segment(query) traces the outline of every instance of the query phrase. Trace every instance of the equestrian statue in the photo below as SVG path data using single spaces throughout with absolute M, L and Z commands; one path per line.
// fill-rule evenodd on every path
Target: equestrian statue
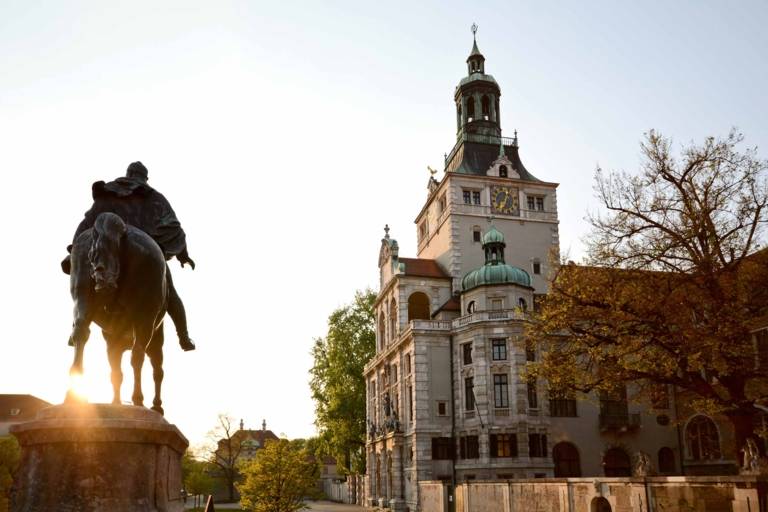
M 92 188 L 94 203 L 77 229 L 72 244 L 67 248 L 70 253 L 62 262 L 62 270 L 70 275 L 70 290 L 74 303 L 73 329 L 68 342 L 76 349 L 70 375 L 80 375 L 83 371 L 83 352 L 90 333 L 89 326 L 92 321 L 100 326 L 106 342 L 113 389 L 113 403 L 119 404 L 122 379 L 121 361 L 123 352 L 130 350 L 134 374 L 133 405 L 144 406 L 141 386 L 141 371 L 145 357 L 149 357 L 153 370 L 155 393 L 152 409 L 162 414 L 161 386 L 163 377 L 163 319 L 167 312 L 175 324 L 181 348 L 186 351 L 196 349 L 188 333 L 185 309 L 174 287 L 167 261 L 176 256 L 182 266 L 189 264 L 194 270 L 195 264 L 188 254 L 185 234 L 173 210 L 165 197 L 148 185 L 148 171 L 141 162 L 133 162 L 128 168 L 126 176 L 107 183 L 102 181 L 94 183 Z M 69 392 L 66 399 L 74 399 Z

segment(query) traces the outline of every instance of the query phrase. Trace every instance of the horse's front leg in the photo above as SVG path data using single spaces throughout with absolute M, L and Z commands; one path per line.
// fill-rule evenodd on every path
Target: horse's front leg
M 89 326 L 91 322 L 92 318 L 90 314 L 87 300 L 81 297 L 75 299 L 74 312 L 73 329 L 69 339 L 69 344 L 75 348 L 74 359 L 70 371 L 70 388 L 67 392 L 65 402 L 75 401 L 79 399 L 76 392 L 72 387 L 76 387 L 73 381 L 81 378 L 83 373 L 83 362 L 84 348 L 90 333 Z
M 162 324 L 154 333 L 152 340 L 147 350 L 147 355 L 149 356 L 153 371 L 153 376 L 155 392 L 152 409 L 163 415 L 164 411 L 162 407 L 161 392 L 162 381 L 164 377 L 163 362 L 163 352 L 162 352 L 164 337 Z
M 125 348 L 124 343 L 124 339 L 104 332 L 104 336 L 107 343 L 107 353 L 111 371 L 111 381 L 113 389 L 113 399 L 112 403 L 118 405 L 121 403 L 121 387 L 123 379 L 123 375 L 121 367 L 122 357 Z
M 141 385 L 141 372 L 145 357 L 145 351 L 152 337 L 152 323 L 143 322 L 134 328 L 134 338 L 131 355 L 131 363 L 134 374 L 134 388 L 132 398 L 133 405 L 143 406 L 143 395 Z

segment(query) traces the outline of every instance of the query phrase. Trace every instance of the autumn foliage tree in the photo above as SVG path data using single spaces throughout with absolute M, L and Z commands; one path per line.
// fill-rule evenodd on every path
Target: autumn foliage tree
M 328 453 L 334 456 L 347 473 L 365 472 L 363 448 L 365 444 L 366 426 L 365 403 L 366 391 L 362 368 L 375 354 L 375 339 L 373 305 L 377 294 L 369 290 L 356 292 L 353 302 L 336 310 L 328 318 L 328 332 L 325 338 L 316 338 L 312 351 L 314 363 L 311 371 L 310 387 L 315 404 L 316 418 L 315 423 L 319 431 L 319 436 Z
M 768 360 L 759 365 L 752 333 L 756 319 L 768 313 L 768 251 L 760 251 L 768 218 L 767 162 L 758 158 L 755 148 L 741 150 L 742 136 L 732 131 L 726 138 L 707 138 L 702 144 L 685 146 L 679 155 L 673 154 L 671 141 L 651 130 L 641 145 L 644 160 L 639 174 L 597 172 L 595 189 L 605 211 L 589 218 L 592 228 L 588 238 L 588 265 L 565 264 L 557 268 L 539 315 L 532 321 L 529 334 L 544 343 L 543 358 L 533 371 L 548 380 L 552 389 L 609 392 L 629 382 L 672 385 L 694 397 L 692 406 L 706 412 L 723 414 L 733 425 L 738 446 L 754 435 L 752 420 L 768 390 Z M 658 386 L 637 384 L 634 388 L 647 393 Z
M 303 498 L 313 494 L 319 475 L 319 466 L 310 456 L 307 450 L 285 439 L 267 441 L 264 448 L 258 451 L 254 459 L 244 464 L 242 468 L 243 481 L 236 486 L 241 496 L 241 505 L 247 510 L 255 512 L 294 512 L 305 507 Z

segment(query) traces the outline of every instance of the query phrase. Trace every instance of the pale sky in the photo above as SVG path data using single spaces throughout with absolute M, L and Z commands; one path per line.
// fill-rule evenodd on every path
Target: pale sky
M 426 197 L 427 165 L 440 169 L 455 140 L 453 89 L 465 74 L 473 21 L 479 25 L 478 45 L 501 88 L 502 127 L 506 136 L 518 129 L 523 163 L 537 178 L 558 183 L 561 250 L 579 260 L 586 211 L 596 208 L 591 187 L 595 167 L 635 170 L 639 163 L 639 139 L 653 127 L 680 143 L 726 133 L 735 126 L 768 157 L 768 67 L 768 4 L 764 1 L 550 2 L 301 2 L 174 1 L 0 2 L 0 154 L 2 158 L 2 332 L 0 336 L 0 393 L 29 393 L 58 404 L 64 397 L 73 350 L 67 346 L 73 304 L 59 262 L 84 211 L 91 206 L 90 183 L 122 176 L 129 162 L 140 159 L 149 168 L 151 184 L 168 197 L 185 229 L 197 271 L 171 266 L 199 350 L 182 354 L 170 324 L 166 332 L 165 418 L 178 425 L 194 445 L 215 425 L 217 413 L 226 412 L 256 429 L 265 417 L 268 428 L 293 438 L 313 435 L 313 407 L 307 383 L 312 339 L 325 333 L 327 316 L 360 288 L 377 286 L 377 256 L 385 222 L 406 256 L 416 256 L 414 219 Z M 111 400 L 105 345 L 96 325 L 86 350 L 86 372 L 96 401 Z M 151 372 L 145 371 L 145 394 L 151 402 Z M 131 382 L 127 377 L 122 396 L 129 399 Z

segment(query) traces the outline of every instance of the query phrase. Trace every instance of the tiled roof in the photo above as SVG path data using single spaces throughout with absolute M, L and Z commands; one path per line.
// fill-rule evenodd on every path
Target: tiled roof
M 450 278 L 450 277 L 435 260 L 430 259 L 410 258 L 399 258 L 399 262 L 405 265 L 405 274 L 411 276 L 441 278 Z
M 453 296 L 435 311 L 432 315 L 433 318 L 439 313 L 443 311 L 460 312 L 460 300 L 458 296 Z
M 8 422 L 25 421 L 34 419 L 38 411 L 42 409 L 53 405 L 32 395 L 26 394 L 0 394 L 0 422 Z

